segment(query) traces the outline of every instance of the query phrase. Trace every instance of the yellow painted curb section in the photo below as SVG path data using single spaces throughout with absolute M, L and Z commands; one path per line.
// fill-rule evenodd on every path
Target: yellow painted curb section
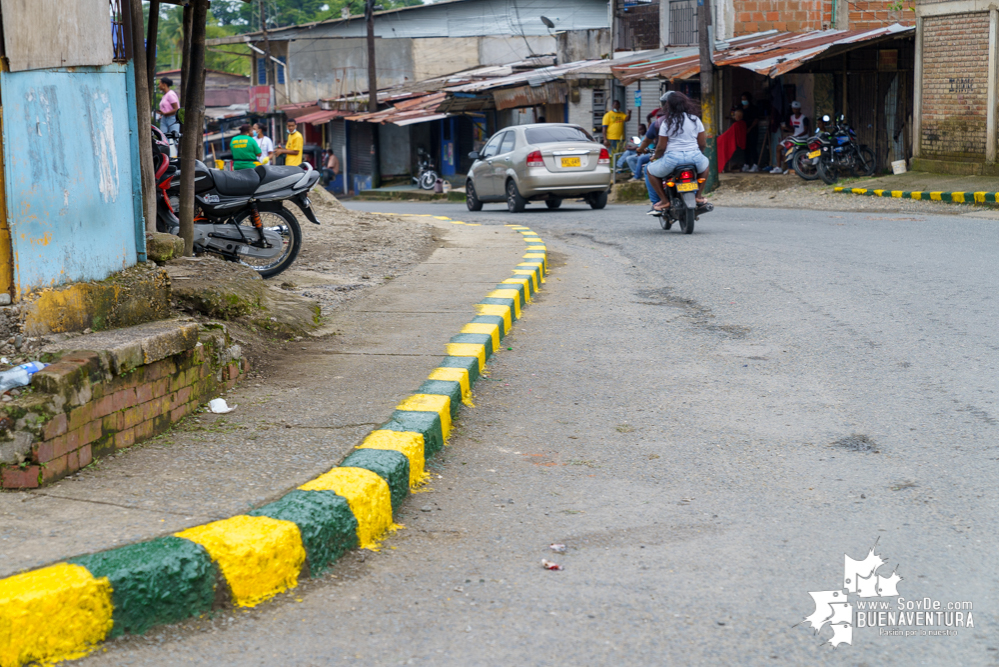
M 935 192 L 930 192 L 930 199 L 934 201 L 941 201 L 941 192 L 937 191 Z
M 471 343 L 448 343 L 446 346 L 446 353 L 448 356 L 465 357 L 477 357 L 478 363 L 480 373 L 485 370 L 486 349 L 484 345 Z
M 546 253 L 535 253 L 529 251 L 521 257 L 524 259 L 542 259 L 542 274 L 547 273 L 547 260 Z
M 977 203 L 985 203 L 985 198 L 986 192 L 974 192 L 974 201 Z
M 398 528 L 392 521 L 392 513 L 390 489 L 386 481 L 376 473 L 365 469 L 350 467 L 339 467 L 299 487 L 302 491 L 330 490 L 347 499 L 349 505 L 358 523 L 357 533 L 360 547 L 377 551 L 379 540 L 388 532 Z
M 92 645 L 103 640 L 112 627 L 112 588 L 107 578 L 96 579 L 82 566 L 62 563 L 0 580 L 0 666 L 13 667 L 36 661 L 44 661 L 47 665 L 55 661 L 81 658 L 92 650 Z
M 911 192 L 911 199 L 916 200 L 921 200 L 922 198 L 922 192 Z
M 507 278 L 502 281 L 503 284 L 517 284 L 522 285 L 525 289 L 525 299 L 529 304 L 532 300 L 532 291 L 536 289 L 530 277 L 517 277 L 515 278 Z
M 507 306 L 496 304 L 476 304 L 475 307 L 479 315 L 492 316 L 499 316 L 504 318 L 504 335 L 509 332 L 512 324 L 511 309 Z M 460 356 L 470 356 L 468 355 L 457 355 Z
M 858 188 L 854 188 L 850 191 L 855 194 L 866 194 L 867 190 L 868 189 Z
M 479 334 L 487 334 L 491 336 L 494 350 L 499 350 L 500 340 L 500 333 L 498 324 L 482 323 L 468 323 L 460 331 L 460 333 Z M 439 379 L 437 378 L 429 378 L 432 379 Z
M 965 192 L 951 192 L 951 198 L 952 202 L 965 203 Z
M 449 396 L 430 394 L 413 394 L 396 406 L 396 410 L 408 411 L 437 412 L 441 420 L 442 436 L 445 442 L 449 435 L 451 426 L 450 407 L 450 400 Z M 458 355 L 448 350 L 448 356 L 472 356 L 470 355 Z M 478 345 L 478 347 L 484 350 L 484 346 Z
M 533 267 L 537 274 L 538 278 L 542 284 L 546 282 L 545 273 L 542 269 L 542 267 L 529 263 L 524 262 L 517 265 L 515 269 L 522 269 L 526 267 Z
M 891 191 L 891 196 L 894 198 L 902 198 L 903 194 L 903 191 Z
M 834 187 L 834 192 L 843 192 L 844 190 L 845 189 L 841 186 L 836 186 L 838 187 Z
M 443 216 L 429 216 L 439 220 L 449 221 L 450 219 L 449 217 Z
M 882 189 L 875 189 L 877 190 L 873 190 L 874 194 L 879 197 L 882 197 L 885 191 Z
M 425 448 L 423 435 L 419 433 L 384 430 L 374 430 L 367 436 L 358 449 L 373 449 L 397 451 L 405 455 L 409 462 L 409 486 L 414 488 L 422 484 L 429 478 L 429 474 L 425 472 Z
M 438 367 L 431 372 L 428 379 L 432 380 L 449 381 L 459 382 L 462 394 L 462 403 L 469 407 L 475 407 L 472 401 L 472 393 L 470 387 L 469 373 L 467 369 L 462 368 Z M 492 326 L 496 328 L 498 338 L 498 325 L 489 325 L 487 324 L 483 326 Z
M 218 564 L 230 587 L 235 604 L 244 607 L 253 607 L 290 588 L 294 588 L 306 556 L 298 527 L 292 522 L 270 518 L 241 515 L 188 529 L 174 535 L 201 545 Z
M 531 271 L 522 269 L 515 269 L 512 274 L 517 275 L 527 276 L 531 281 L 531 283 L 535 292 L 539 291 L 539 287 L 537 283 L 537 276 L 535 271 Z
M 521 291 L 514 289 L 500 289 L 489 292 L 485 298 L 512 299 L 514 302 L 514 310 L 515 316 L 519 319 L 521 316 Z

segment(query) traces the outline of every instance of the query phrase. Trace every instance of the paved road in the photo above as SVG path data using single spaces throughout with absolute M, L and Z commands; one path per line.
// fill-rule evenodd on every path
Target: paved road
M 254 611 L 230 613 L 112 643 L 86 665 L 552 665 L 997 664 L 997 492 L 999 409 L 996 405 L 999 231 L 994 222 L 957 218 L 729 208 L 702 218 L 694 236 L 663 232 L 636 207 L 541 209 L 513 217 L 495 206 L 473 215 L 456 205 L 354 204 L 372 210 L 422 210 L 480 223 L 527 223 L 547 240 L 554 266 L 546 291 L 526 313 L 476 392 L 477 408 L 466 413 L 434 475 L 433 490 L 408 501 L 399 531 L 379 554 L 352 554 L 329 575 Z M 957 627 L 957 636 L 882 636 L 877 628 L 856 628 L 852 644 L 833 648 L 797 622 L 814 610 L 808 592 L 843 588 L 844 553 L 860 562 L 874 545 L 887 560 L 879 575 L 899 574 L 898 592 L 903 598 L 973 603 L 973 628 Z M 541 569 L 542 557 L 564 564 L 561 573 Z M 567 554 L 552 554 L 552 542 L 568 544 Z

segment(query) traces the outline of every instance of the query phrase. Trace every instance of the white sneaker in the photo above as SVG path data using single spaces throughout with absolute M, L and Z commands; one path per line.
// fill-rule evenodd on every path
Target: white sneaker
M 770 171 L 769 173 L 774 174 L 781 174 L 784 172 L 778 167 L 773 167 Z
M 755 173 L 759 171 L 759 169 L 758 165 L 754 164 L 747 170 L 751 173 Z
M 748 166 L 744 164 L 741 168 L 741 172 L 749 172 L 750 170 Z

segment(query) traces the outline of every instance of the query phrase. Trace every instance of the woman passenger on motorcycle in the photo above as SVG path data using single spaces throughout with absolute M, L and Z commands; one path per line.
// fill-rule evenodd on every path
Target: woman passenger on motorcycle
M 672 174 L 676 167 L 682 164 L 693 164 L 697 169 L 699 181 L 706 178 L 710 160 L 702 152 L 706 146 L 706 134 L 703 124 L 697 115 L 698 107 L 689 97 L 677 91 L 671 91 L 663 96 L 662 105 L 664 118 L 660 126 L 658 142 L 653 161 L 647 167 L 648 179 L 660 201 L 654 204 L 654 210 L 665 210 L 669 208 L 669 200 L 663 188 L 663 180 Z M 700 195 L 704 182 L 700 182 L 695 201 L 700 205 L 705 204 L 706 200 Z

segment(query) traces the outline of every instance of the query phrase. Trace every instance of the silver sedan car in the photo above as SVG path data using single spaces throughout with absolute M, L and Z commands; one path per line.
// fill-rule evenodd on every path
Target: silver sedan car
M 582 198 L 594 209 L 605 208 L 611 181 L 610 156 L 608 150 L 578 125 L 549 123 L 508 127 L 496 133 L 480 151 L 469 154 L 474 161 L 466 180 L 466 204 L 470 211 L 481 210 L 483 203 L 505 201 L 511 212 L 522 212 L 528 201 L 543 200 L 549 209 L 557 209 L 565 198 Z

